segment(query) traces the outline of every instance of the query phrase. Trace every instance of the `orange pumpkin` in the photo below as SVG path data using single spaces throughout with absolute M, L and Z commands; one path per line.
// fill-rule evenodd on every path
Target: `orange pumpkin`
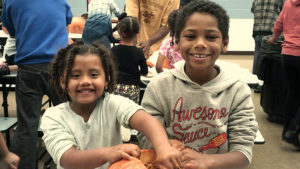
M 147 149 L 143 149 L 145 150 L 141 150 L 141 155 L 139 159 L 135 158 L 131 160 L 122 160 L 114 163 L 109 166 L 108 169 L 153 169 L 153 168 L 152 164 L 156 157 L 155 153 L 153 150 Z

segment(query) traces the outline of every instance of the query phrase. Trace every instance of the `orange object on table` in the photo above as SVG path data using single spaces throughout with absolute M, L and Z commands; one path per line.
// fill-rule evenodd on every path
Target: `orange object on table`
M 155 152 L 153 150 L 149 149 L 144 149 L 142 150 L 141 151 L 141 155 L 139 159 L 135 158 L 131 160 L 122 160 L 114 163 L 109 166 L 108 169 L 144 169 L 153 169 L 152 163 L 156 158 Z

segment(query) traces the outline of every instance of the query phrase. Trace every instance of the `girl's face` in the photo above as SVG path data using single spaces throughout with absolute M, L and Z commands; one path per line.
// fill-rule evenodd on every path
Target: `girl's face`
M 100 59 L 98 55 L 92 54 L 86 55 L 79 55 L 75 56 L 74 62 L 69 79 L 69 82 L 67 87 L 68 93 L 72 101 L 72 105 L 86 105 L 90 104 L 94 105 L 99 97 L 104 93 L 104 89 L 107 85 L 105 78 L 105 73 Z M 65 82 L 61 81 L 62 88 L 64 88 Z
M 197 75 L 205 73 L 212 73 L 214 66 L 216 60 L 222 52 L 227 52 L 228 40 L 222 40 L 222 34 L 219 29 L 217 19 L 213 16 L 209 14 L 196 12 L 190 16 L 180 34 L 180 40 L 175 39 L 177 47 L 180 49 L 182 56 L 186 63 L 186 72 L 189 76 L 189 74 Z

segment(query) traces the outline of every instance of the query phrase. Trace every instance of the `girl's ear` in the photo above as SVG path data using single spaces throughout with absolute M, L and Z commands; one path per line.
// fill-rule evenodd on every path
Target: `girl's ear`
M 65 84 L 65 79 L 62 77 L 60 77 L 60 84 L 63 90 L 64 88 L 65 90 L 66 85 Z
M 222 45 L 222 54 L 226 53 L 228 48 L 229 40 L 229 38 L 227 38 L 223 40 Z

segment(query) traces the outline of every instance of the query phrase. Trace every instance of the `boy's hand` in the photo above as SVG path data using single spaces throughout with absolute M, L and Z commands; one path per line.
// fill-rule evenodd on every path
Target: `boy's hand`
M 160 169 L 175 169 L 179 168 L 181 164 L 180 157 L 180 151 L 175 148 L 170 146 L 171 147 L 167 147 L 163 149 L 165 150 L 158 152 L 156 152 L 157 156 L 155 161 L 154 163 L 155 167 L 159 168 Z
M 4 159 L 4 161 L 6 164 L 8 168 L 9 169 L 17 169 L 18 167 L 19 160 L 20 160 L 18 156 L 15 154 L 11 152 L 8 152 Z
M 209 169 L 213 162 L 213 159 L 209 158 L 209 155 L 203 154 L 199 152 L 193 150 L 189 148 L 185 148 L 181 153 L 182 168 L 187 169 Z
M 121 145 L 112 146 L 110 149 L 111 153 L 107 156 L 107 160 L 109 163 L 113 163 L 120 160 L 124 159 L 129 160 L 133 159 L 132 158 L 131 156 L 133 156 L 139 158 L 141 153 L 140 150 L 140 149 L 137 145 L 133 144 L 119 144 Z

